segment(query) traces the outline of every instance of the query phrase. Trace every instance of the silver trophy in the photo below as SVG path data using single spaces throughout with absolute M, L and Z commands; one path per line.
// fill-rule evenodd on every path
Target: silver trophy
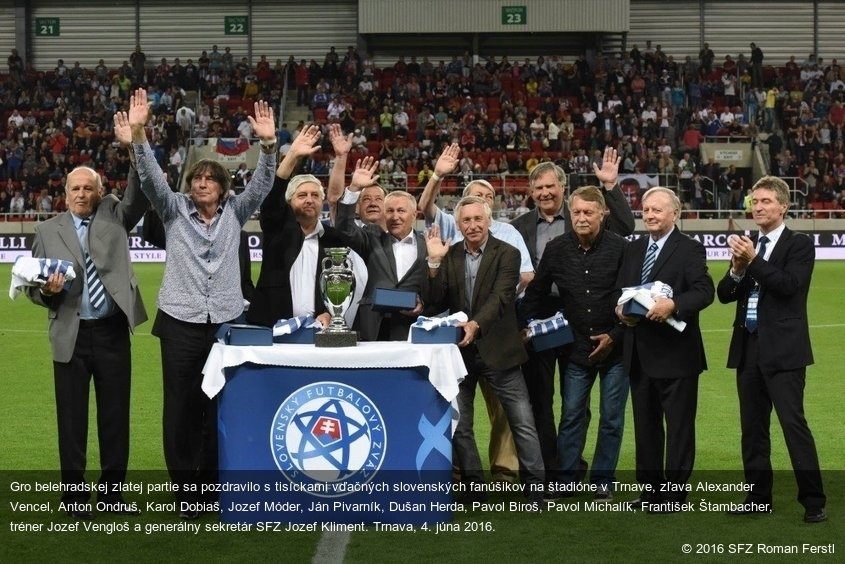
M 320 347 L 338 347 L 355 346 L 357 342 L 357 334 L 349 329 L 344 318 L 344 314 L 349 307 L 353 298 L 355 287 L 355 278 L 352 268 L 352 263 L 348 256 L 350 249 L 346 247 L 325 248 L 326 257 L 322 259 L 322 272 L 320 276 L 320 290 L 325 305 L 332 316 L 329 326 L 315 335 L 315 346 Z

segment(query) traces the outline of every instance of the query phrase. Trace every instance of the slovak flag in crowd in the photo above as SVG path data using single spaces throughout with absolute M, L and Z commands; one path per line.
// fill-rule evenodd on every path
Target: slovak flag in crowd
M 223 155 L 231 156 L 238 155 L 249 150 L 250 144 L 248 140 L 242 137 L 235 139 L 231 139 L 218 138 L 216 145 L 216 152 Z

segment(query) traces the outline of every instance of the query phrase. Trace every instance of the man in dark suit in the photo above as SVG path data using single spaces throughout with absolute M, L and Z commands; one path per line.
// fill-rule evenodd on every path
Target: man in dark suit
M 815 253 L 812 240 L 804 234 L 791 231 L 783 222 L 789 207 L 789 193 L 787 184 L 777 177 L 764 176 L 752 188 L 752 214 L 761 235 L 752 239 L 745 236 L 730 237 L 729 244 L 732 255 L 730 268 L 718 285 L 718 298 L 723 303 L 736 302 L 736 313 L 727 366 L 736 369 L 742 434 L 742 455 L 746 482 L 754 487 L 734 515 L 771 511 L 773 476 L 771 463 L 770 418 L 773 405 L 780 421 L 798 486 L 798 501 L 805 507 L 804 522 L 814 523 L 826 520 L 826 502 L 815 444 L 804 414 L 803 399 L 807 366 L 813 363 L 806 306 L 814 264 Z
M 352 245 L 365 261 L 368 273 L 368 280 L 359 307 L 355 328 L 360 331 L 362 339 L 367 341 L 384 340 L 398 341 L 407 339 L 410 326 L 424 309 L 419 296 L 426 277 L 426 244 L 424 236 L 413 229 L 417 206 L 416 201 L 412 195 L 404 191 L 393 191 L 384 196 L 384 229 L 376 223 L 359 226 L 355 224 L 355 212 L 359 197 L 366 197 L 374 192 L 383 194 L 383 188 L 374 182 L 374 175 L 378 165 L 373 159 L 364 159 L 353 173 L 349 188 L 337 204 L 337 228 L 352 241 Z M 409 310 L 395 313 L 384 313 L 373 310 L 373 294 L 378 287 L 412 292 L 417 295 L 417 305 Z
M 58 437 L 62 484 L 72 486 L 83 484 L 86 460 L 90 379 L 94 378 L 97 409 L 101 475 L 98 483 L 107 490 L 97 494 L 104 511 L 129 515 L 138 514 L 137 505 L 125 503 L 121 495 L 112 493 L 112 488 L 125 482 L 129 453 L 129 423 L 131 372 L 130 332 L 147 318 L 129 255 L 127 235 L 140 219 L 150 203 L 139 189 L 140 183 L 134 167 L 130 170 L 129 183 L 123 199 L 105 195 L 99 174 L 89 167 L 78 167 L 68 174 L 65 188 L 68 210 L 37 226 L 33 250 L 33 257 L 69 260 L 73 262 L 76 276 L 69 289 L 64 289 L 64 275 L 53 274 L 41 288 L 31 288 L 26 292 L 33 302 L 48 309 L 50 343 L 52 348 L 58 425 Z M 67 491 L 62 494 L 63 509 L 73 518 L 90 520 L 93 516 L 87 492 Z M 116 128 L 116 137 L 125 144 L 129 142 L 129 130 Z
M 348 239 L 337 230 L 323 225 L 320 220 L 325 193 L 318 179 L 310 175 L 299 175 L 291 178 L 301 160 L 319 150 L 320 146 L 316 144 L 321 135 L 318 127 L 313 125 L 304 129 L 297 137 L 277 169 L 273 187 L 261 206 L 260 224 L 263 232 L 263 255 L 261 269 L 247 316 L 248 322 L 272 327 L 279 320 L 301 315 L 313 315 L 326 326 L 330 318 L 320 292 L 319 277 L 322 271 L 320 264 L 326 248 L 349 246 Z
M 571 217 L 565 203 L 565 192 L 568 177 L 562 168 L 550 163 L 541 163 L 532 170 L 529 176 L 529 184 L 535 208 L 531 211 L 513 220 L 511 224 L 520 232 L 530 253 L 535 271 L 538 266 L 548 242 L 564 233 L 572 231 Z M 559 365 L 559 374 L 563 377 L 570 348 L 565 346 L 540 352 L 529 350 L 529 360 L 523 367 L 544 459 L 550 474 L 552 469 L 557 467 L 557 426 L 553 409 L 555 364 Z M 634 218 L 625 196 L 615 182 L 618 176 L 619 158 L 614 149 L 609 148 L 604 152 L 602 167 L 594 166 L 594 172 L 601 186 L 609 213 L 605 217 L 602 228 L 624 236 L 630 235 L 634 229 Z M 557 288 L 553 285 L 552 292 L 544 301 L 543 305 L 537 313 L 538 318 L 550 317 L 564 307 Z M 554 479 L 553 475 L 547 475 L 548 480 Z M 581 465 L 586 469 L 586 461 Z
M 520 258 L 517 249 L 488 235 L 493 213 L 485 200 L 474 196 L 462 198 L 455 208 L 457 224 L 464 237 L 463 241 L 450 247 L 440 239 L 438 227 L 432 227 L 427 237 L 428 275 L 423 294 L 424 302 L 452 312 L 464 311 L 470 320 L 462 324 L 464 336 L 459 345 L 468 373 L 467 377 L 462 381 L 457 399 L 460 415 L 453 442 L 464 483 L 482 482 L 484 478 L 473 430 L 473 412 L 476 384 L 480 378 L 486 379 L 505 409 L 516 446 L 522 480 L 532 508 L 540 509 L 544 479 L 543 462 L 525 382 L 519 365 L 527 359 L 521 341 L 514 303 L 514 289 L 519 277 Z M 469 489 L 467 501 L 477 501 L 487 497 Z
M 656 186 L 645 193 L 642 200 L 643 218 L 649 236 L 640 238 L 628 245 L 617 279 L 617 287 L 631 287 L 656 281 L 669 285 L 673 291 L 672 298 L 657 298 L 655 304 L 643 319 L 622 315 L 622 306 L 617 306 L 617 314 L 627 326 L 623 341 L 623 361 L 630 378 L 635 432 L 637 481 L 648 487 L 639 500 L 641 508 L 659 512 L 674 512 L 686 497 L 685 486 L 692 472 L 695 452 L 695 423 L 699 374 L 707 367 L 699 323 L 699 312 L 711 304 L 714 298 L 714 286 L 707 269 L 705 249 L 702 244 L 682 233 L 675 225 L 680 213 L 680 201 L 672 190 Z M 680 332 L 665 322 L 671 316 L 686 323 L 686 328 Z

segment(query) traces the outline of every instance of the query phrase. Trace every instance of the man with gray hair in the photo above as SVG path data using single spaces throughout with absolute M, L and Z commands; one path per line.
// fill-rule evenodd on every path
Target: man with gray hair
M 491 425 L 489 456 L 491 470 L 494 480 L 512 481 L 516 479 L 518 470 L 518 461 L 507 419 L 500 403 L 485 380 L 480 380 L 479 385 L 486 403 Z M 443 212 L 435 203 L 444 177 L 455 171 L 459 162 L 460 148 L 456 143 L 445 148 L 435 164 L 434 173 L 427 183 L 418 203 L 418 209 L 423 212 L 427 226 L 437 225 L 442 239 L 457 243 L 463 240 L 463 235 L 457 227 L 454 215 Z M 531 256 L 520 233 L 511 224 L 491 219 L 490 234 L 516 248 L 520 255 L 520 274 L 516 294 L 521 293 L 534 277 L 534 266 L 531 260 Z M 492 210 L 495 202 L 495 189 L 487 180 L 477 179 L 468 183 L 464 188 L 462 197 L 477 196 L 485 200 Z
M 427 227 L 436 223 L 444 240 L 451 239 L 454 244 L 461 241 L 463 236 L 457 228 L 454 216 L 445 213 L 435 204 L 443 177 L 455 171 L 459 161 L 460 147 L 454 143 L 445 148 L 435 164 L 434 173 L 427 183 L 418 203 L 418 208 L 424 215 Z M 520 253 L 521 260 L 518 293 L 522 291 L 533 278 L 534 270 L 529 253 L 524 241 L 517 230 L 508 223 L 492 220 L 490 230 L 493 236 L 514 246 Z M 495 189 L 487 180 L 473 180 L 465 186 L 462 196 L 477 196 L 486 200 L 492 209 L 495 202 Z
M 621 304 L 615 311 L 626 327 L 623 339 L 623 361 L 630 378 L 636 449 L 635 463 L 637 481 L 645 488 L 640 498 L 631 503 L 639 509 L 660 513 L 678 512 L 687 496 L 686 486 L 693 470 L 695 454 L 695 425 L 699 374 L 707 368 L 698 314 L 714 300 L 714 286 L 708 271 L 704 246 L 680 231 L 675 225 L 680 215 L 681 205 L 677 195 L 667 187 L 653 187 L 642 198 L 643 219 L 648 235 L 635 240 L 627 248 L 619 272 L 617 287 L 632 287 L 659 281 L 671 288 L 671 297 L 659 296 L 643 318 L 624 315 Z M 681 332 L 665 322 L 672 317 L 687 324 Z
M 293 142 L 277 169 L 273 187 L 261 206 L 260 224 L 263 232 L 263 260 L 253 299 L 247 314 L 248 322 L 272 327 L 279 319 L 311 315 L 327 326 L 330 318 L 322 298 L 319 286 L 320 266 L 326 248 L 350 246 L 350 240 L 335 229 L 320 222 L 325 192 L 320 182 L 315 176 L 304 174 L 291 177 L 302 160 L 318 151 L 321 134 L 318 126 L 310 125 L 303 129 Z
M 100 174 L 88 167 L 80 166 L 68 174 L 65 188 L 68 211 L 37 225 L 32 253 L 33 257 L 73 261 L 76 278 L 67 287 L 64 275 L 55 271 L 42 286 L 27 288 L 28 299 L 48 310 L 49 336 L 52 351 L 58 431 L 59 458 L 63 488 L 60 507 L 73 519 L 93 520 L 88 491 L 81 487 L 85 481 L 90 381 L 94 379 L 97 409 L 100 475 L 97 500 L 104 511 L 127 515 L 139 514 L 136 504 L 126 504 L 120 491 L 126 476 L 129 457 L 131 358 L 130 334 L 147 316 L 130 259 L 127 236 L 149 206 L 149 201 L 140 189 L 140 182 L 134 166 L 130 169 L 129 183 L 123 199 L 119 201 L 112 195 L 105 195 Z M 131 138 L 128 128 L 115 127 L 115 136 L 122 145 L 127 146 Z
M 543 494 L 544 466 L 525 381 L 519 367 L 526 359 L 525 350 L 521 343 L 515 308 L 515 287 L 518 278 L 519 254 L 515 248 L 489 235 L 492 212 L 485 199 L 469 196 L 462 199 L 455 208 L 456 220 L 464 241 L 450 245 L 441 239 L 438 226 L 432 226 L 427 237 L 427 276 L 423 294 L 425 301 L 438 309 L 467 313 L 468 321 L 460 324 L 464 331 L 464 338 L 458 344 L 469 375 L 461 382 L 457 399 L 460 415 L 453 442 L 463 481 L 468 487 L 465 502 L 486 501 L 487 494 L 469 486 L 485 480 L 473 430 L 475 388 L 477 381 L 486 380 L 503 406 L 514 437 L 522 480 L 526 487 L 530 510 L 540 510 Z
M 376 224 L 378 217 L 372 218 L 373 222 L 362 226 L 355 225 L 355 211 L 359 197 L 381 196 L 383 189 L 374 182 L 378 164 L 369 157 L 358 163 L 350 183 L 337 205 L 337 227 L 352 243 L 353 248 L 360 253 L 367 266 L 368 279 L 359 308 L 359 313 L 355 328 L 359 330 L 363 340 L 406 340 L 410 326 L 424 310 L 420 295 L 425 278 L 425 237 L 413 229 L 416 216 L 417 203 L 413 195 L 404 191 L 392 191 L 383 196 L 383 225 Z M 373 295 L 377 288 L 383 288 L 413 292 L 417 297 L 415 307 L 399 312 L 378 312 L 373 309 Z M 438 312 L 425 310 L 429 314 Z

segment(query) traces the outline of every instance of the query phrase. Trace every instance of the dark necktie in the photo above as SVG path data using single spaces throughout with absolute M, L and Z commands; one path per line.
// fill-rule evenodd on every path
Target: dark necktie
M 759 287 L 756 283 L 749 295 L 746 310 L 746 314 L 745 325 L 747 330 L 751 333 L 756 333 L 758 326 L 758 313 Z M 761 236 L 759 240 L 760 247 L 757 254 L 761 259 L 765 260 L 766 247 L 769 240 L 767 236 Z
M 88 289 L 89 300 L 93 309 L 99 309 L 103 304 L 105 300 L 105 290 L 92 259 L 91 258 L 86 245 L 83 249 L 85 263 L 86 277 L 86 281 Z M 82 219 L 81 224 L 85 229 L 84 237 L 87 242 L 87 234 L 90 219 Z

